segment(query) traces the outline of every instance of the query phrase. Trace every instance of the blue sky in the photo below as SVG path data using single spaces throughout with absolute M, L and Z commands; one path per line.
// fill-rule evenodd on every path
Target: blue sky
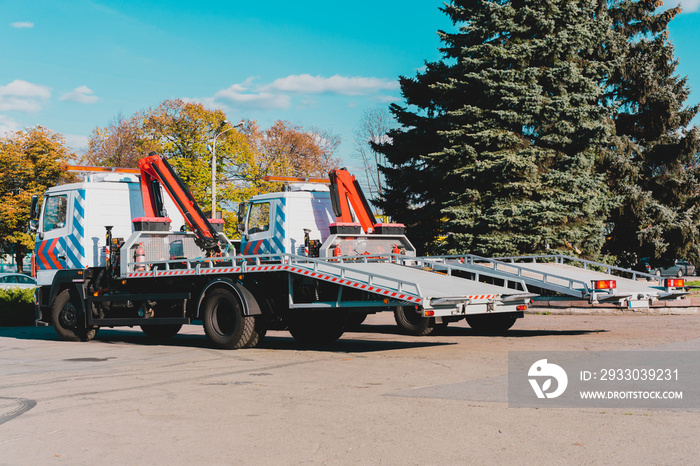
M 40 125 L 62 134 L 74 149 L 83 148 L 92 129 L 106 125 L 120 113 L 126 117 L 172 98 L 192 99 L 224 110 L 232 122 L 245 118 L 256 120 L 265 128 L 280 118 L 305 127 L 317 127 L 343 137 L 339 153 L 349 167 L 360 166 L 353 159 L 354 145 L 352 134 L 365 110 L 401 101 L 397 80 L 400 75 L 413 76 L 425 61 L 439 59 L 437 30 L 450 28 L 449 18 L 438 10 L 441 0 L 341 2 L 315 1 L 294 2 L 270 0 L 265 2 L 150 0 L 128 2 L 73 0 L 0 0 L 0 133 Z M 673 21 L 669 30 L 680 62 L 679 73 L 688 76 L 692 92 L 689 103 L 700 102 L 700 19 L 699 0 L 682 0 L 686 11 Z

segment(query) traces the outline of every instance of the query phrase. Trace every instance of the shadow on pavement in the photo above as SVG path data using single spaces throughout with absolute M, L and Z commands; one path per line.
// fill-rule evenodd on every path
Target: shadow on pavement
M 604 329 L 582 330 L 558 330 L 536 329 L 529 330 L 511 329 L 504 333 L 496 336 L 520 338 L 527 337 L 552 336 L 573 336 L 609 332 Z M 362 325 L 346 331 L 346 335 L 353 332 L 372 333 L 403 335 L 401 329 L 395 325 L 380 325 L 362 324 Z M 449 326 L 440 330 L 435 333 L 424 338 L 433 338 L 443 336 L 473 336 L 494 336 L 476 331 L 468 327 Z
M 296 342 L 292 337 L 276 336 L 266 336 L 258 347 L 264 349 L 284 350 L 307 351 L 320 351 L 350 353 L 358 353 L 419 348 L 455 345 L 456 343 L 432 340 L 429 338 L 421 339 L 421 341 L 402 341 L 372 340 L 371 336 L 366 339 L 352 339 L 352 332 L 347 332 L 338 340 L 330 344 L 320 345 L 304 345 Z
M 352 338 L 353 332 L 347 332 L 335 343 L 320 345 L 303 345 L 295 341 L 287 332 L 279 331 L 274 331 L 269 333 L 256 348 L 265 350 L 319 351 L 349 353 L 357 353 L 452 345 L 456 343 L 435 340 L 429 337 L 420 338 L 421 341 L 400 341 L 372 340 L 371 335 L 367 335 L 365 339 Z M 203 333 L 199 334 L 181 333 L 167 340 L 155 340 L 149 337 L 137 328 L 121 329 L 101 328 L 91 342 L 79 344 L 127 344 L 147 346 L 160 346 L 206 348 L 215 349 Z M 22 340 L 61 341 L 60 337 L 56 334 L 52 327 L 0 327 L 0 338 L 12 338 Z M 372 326 L 367 326 L 362 332 L 373 331 Z

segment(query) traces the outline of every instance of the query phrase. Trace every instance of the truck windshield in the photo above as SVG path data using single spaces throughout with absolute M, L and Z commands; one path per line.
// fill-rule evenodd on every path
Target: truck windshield
M 252 234 L 269 230 L 270 206 L 269 201 L 264 203 L 256 203 L 251 205 L 249 213 L 248 226 L 248 233 Z
M 45 202 L 45 206 L 43 224 L 43 231 L 46 232 L 65 227 L 66 223 L 67 203 L 67 196 L 65 195 L 48 197 Z

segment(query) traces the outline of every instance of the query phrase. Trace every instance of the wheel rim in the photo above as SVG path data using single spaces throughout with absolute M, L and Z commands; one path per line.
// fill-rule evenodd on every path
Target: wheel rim
M 67 328 L 76 328 L 78 320 L 77 310 L 73 304 L 69 302 L 62 309 L 59 315 L 59 321 L 62 327 Z

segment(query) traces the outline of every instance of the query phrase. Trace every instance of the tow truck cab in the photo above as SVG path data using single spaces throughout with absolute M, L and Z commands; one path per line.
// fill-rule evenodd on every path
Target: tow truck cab
M 330 224 L 335 222 L 328 185 L 305 183 L 293 183 L 288 185 L 286 191 L 254 196 L 247 204 L 242 216 L 242 234 L 240 251 L 242 255 L 287 254 L 305 255 L 305 240 L 307 236 L 312 244 L 321 244 L 330 236 Z
M 242 233 L 240 250 L 242 255 L 293 254 L 302 256 L 321 257 L 364 255 L 386 255 L 394 253 L 409 256 L 415 256 L 415 249 L 403 233 L 403 226 L 393 231 L 384 224 L 371 224 L 380 227 L 376 230 L 368 228 L 366 232 L 359 222 L 339 222 L 333 207 L 331 191 L 327 185 L 315 183 L 292 183 L 287 185 L 285 191 L 254 196 L 241 211 L 239 228 Z M 357 215 L 356 210 L 349 205 L 348 209 L 354 219 Z
M 136 175 L 117 173 L 89 175 L 81 182 L 52 187 L 46 192 L 38 219 L 34 253 L 33 270 L 39 286 L 51 285 L 57 273 L 63 270 L 77 271 L 94 267 L 102 267 L 106 266 L 105 237 L 105 226 L 112 226 L 112 235 L 116 238 L 128 238 L 134 231 L 133 219 L 145 216 L 139 179 Z M 166 197 L 162 200 L 171 222 L 170 229 L 177 231 L 186 223 L 171 200 Z

